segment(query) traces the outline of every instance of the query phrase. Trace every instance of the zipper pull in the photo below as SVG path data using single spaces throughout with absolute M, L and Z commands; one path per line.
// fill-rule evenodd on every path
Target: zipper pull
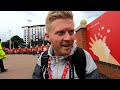
M 56 57 L 56 62 L 58 62 L 58 57 Z

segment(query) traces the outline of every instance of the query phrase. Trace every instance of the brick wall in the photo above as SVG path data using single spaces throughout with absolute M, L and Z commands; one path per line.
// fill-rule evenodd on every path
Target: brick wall
M 80 28 L 76 33 L 76 44 L 79 45 L 77 46 L 82 48 L 86 50 L 87 50 L 88 46 L 87 48 L 87 41 L 86 32 L 86 28 Z
M 104 75 L 110 79 L 120 79 L 120 66 L 119 66 L 112 64 L 100 61 L 96 61 L 95 59 L 96 63 L 96 64 L 98 68 L 98 69 L 102 75 Z

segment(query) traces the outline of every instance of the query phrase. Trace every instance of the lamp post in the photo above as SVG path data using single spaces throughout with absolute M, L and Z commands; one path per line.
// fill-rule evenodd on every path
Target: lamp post
M 31 21 L 33 20 L 26 20 L 29 22 L 30 28 L 28 28 L 28 37 L 29 41 L 28 39 L 30 46 L 31 49 L 31 29 L 30 31 L 31 25 Z
M 9 47 L 11 50 L 11 35 L 10 34 L 11 30 L 9 30 L 9 39 L 10 37 L 9 42 Z

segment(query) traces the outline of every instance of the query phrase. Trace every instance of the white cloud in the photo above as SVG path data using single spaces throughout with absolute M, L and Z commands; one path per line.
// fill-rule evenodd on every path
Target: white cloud
M 80 25 L 80 21 L 83 19 L 87 20 L 87 24 L 88 24 L 95 19 L 104 13 L 106 12 L 104 11 L 73 11 L 74 15 L 75 27 L 76 27 Z
M 22 38 L 23 38 L 23 31 L 22 26 L 28 26 L 29 24 L 30 23 L 26 20 L 32 20 L 31 25 L 34 25 L 45 24 L 45 18 L 48 12 L 49 11 L 0 11 L 0 37 L 2 41 L 5 41 L 9 39 L 9 30 L 11 30 L 11 36 L 18 35 Z M 105 12 L 103 11 L 73 11 L 75 24 L 75 28 L 79 25 L 81 20 L 84 19 L 86 19 L 88 23 L 92 21 L 99 16 Z

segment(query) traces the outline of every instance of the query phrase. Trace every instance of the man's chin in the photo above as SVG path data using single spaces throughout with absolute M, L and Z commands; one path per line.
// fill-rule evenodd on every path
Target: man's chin
M 71 50 L 69 51 L 65 51 L 63 52 L 63 56 L 65 56 L 69 55 Z

